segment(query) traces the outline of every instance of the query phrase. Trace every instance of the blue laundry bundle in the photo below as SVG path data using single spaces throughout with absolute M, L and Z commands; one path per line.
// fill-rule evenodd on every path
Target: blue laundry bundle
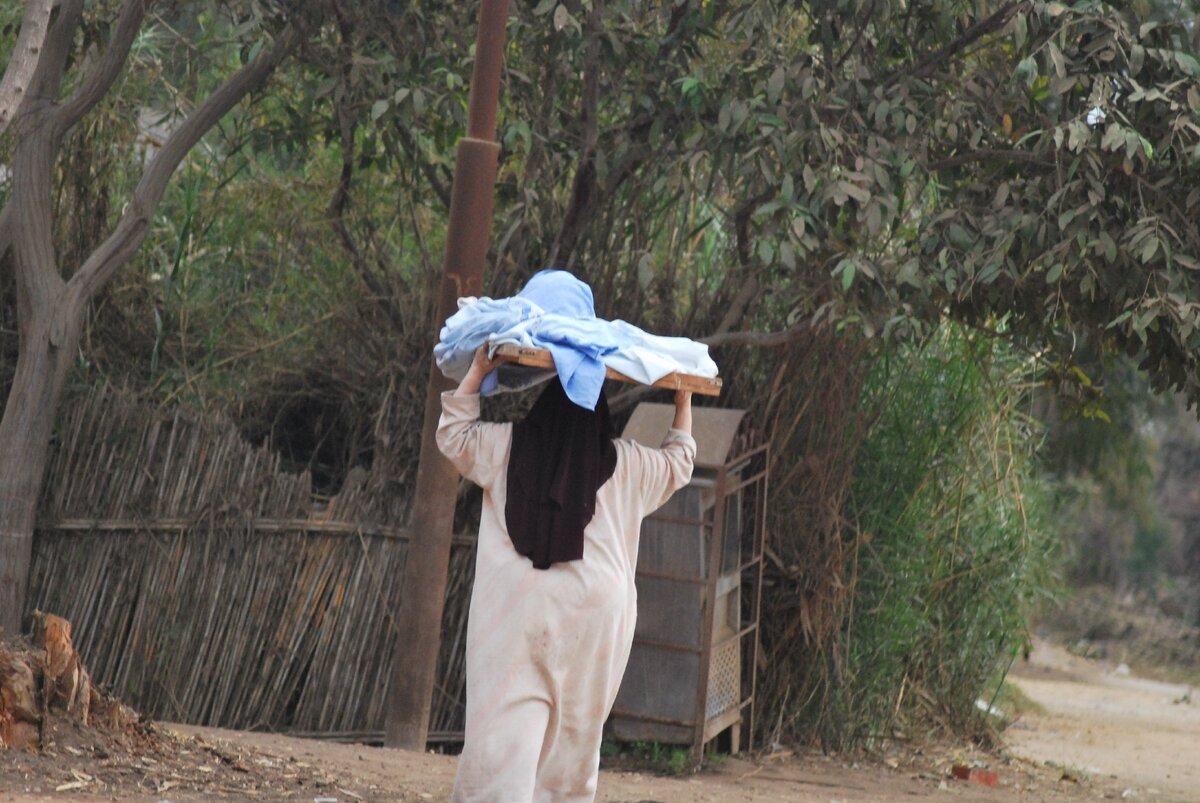
M 583 408 L 594 410 L 605 379 L 607 364 L 648 385 L 674 370 L 714 377 L 718 372 L 704 345 L 684 338 L 668 338 L 651 335 L 623 321 L 607 321 L 596 317 L 592 292 L 588 285 L 564 270 L 544 270 L 532 277 L 518 296 L 503 299 L 469 298 L 459 299 L 459 310 L 446 321 L 434 351 L 438 366 L 448 378 L 461 380 L 469 368 L 476 349 L 487 343 L 494 347 L 507 343 L 545 349 L 552 355 L 555 371 L 538 371 L 511 365 L 502 365 L 486 377 L 480 389 L 484 395 L 529 387 L 557 373 L 569 399 Z

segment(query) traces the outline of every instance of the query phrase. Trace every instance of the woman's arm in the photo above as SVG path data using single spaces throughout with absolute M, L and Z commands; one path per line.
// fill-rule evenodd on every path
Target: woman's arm
M 691 392 L 679 389 L 675 397 L 675 416 L 660 448 L 653 449 L 631 441 L 622 441 L 628 474 L 637 490 L 635 494 L 641 498 L 642 508 L 639 514 L 645 515 L 663 505 L 677 489 L 687 484 L 692 476 L 696 449 L 696 443 L 691 435 L 692 423 Z
M 690 434 L 692 430 L 692 410 L 691 406 L 692 392 L 678 388 L 675 395 L 675 413 L 672 428 Z
M 477 350 L 467 374 L 455 391 L 444 393 L 442 397 L 443 410 L 437 433 L 437 442 L 440 450 L 455 466 L 459 473 L 488 490 L 506 467 L 511 434 L 511 425 L 480 422 L 479 417 L 479 388 L 483 378 L 494 368 L 496 363 L 487 357 L 487 351 L 485 346 Z

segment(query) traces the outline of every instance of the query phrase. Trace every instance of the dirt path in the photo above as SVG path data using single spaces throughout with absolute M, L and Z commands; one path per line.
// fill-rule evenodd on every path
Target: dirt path
M 1045 710 L 1017 721 L 1005 733 L 1012 753 L 1039 761 L 1050 761 L 1086 775 L 1123 785 L 1125 795 L 1139 799 L 1200 801 L 1200 691 L 1183 685 L 1158 682 L 1135 677 L 1126 670 L 1077 657 L 1061 648 L 1039 641 L 1029 663 L 1015 669 L 1013 679 L 1022 691 Z
M 968 801 L 1023 800 L 1090 800 L 1093 787 L 1060 783 L 1058 772 L 1048 772 L 1017 762 L 1001 767 L 1001 789 L 990 789 L 947 779 L 949 765 L 955 758 L 948 753 L 942 760 L 946 767 L 939 771 L 924 755 L 897 760 L 895 769 L 884 762 L 859 764 L 819 755 L 794 755 L 788 752 L 777 757 L 757 760 L 728 758 L 694 776 L 676 778 L 636 772 L 602 771 L 597 800 L 606 803 L 719 803 L 760 800 L 764 803 L 873 803 L 940 798 Z M 315 767 L 336 780 L 325 792 L 342 803 L 356 799 L 349 792 L 371 800 L 448 801 L 455 771 L 454 757 L 350 745 L 326 744 L 268 734 L 236 732 L 186 726 L 170 726 L 179 731 L 218 744 L 230 742 L 264 752 L 291 766 Z
M 1162 801 L 1200 801 L 1200 703 L 1186 702 L 1187 688 L 1122 675 L 1040 643 L 1030 663 L 1020 666 L 1013 680 L 1045 710 L 1027 714 L 1007 732 L 1009 748 L 998 756 L 949 747 L 901 748 L 864 764 L 814 754 L 727 758 L 693 776 L 677 777 L 604 770 L 596 800 L 606 803 L 723 803 L 727 801 L 819 803 L 921 800 L 1000 801 L 1069 801 L 1129 798 Z M 324 803 L 363 801 L 443 801 L 449 798 L 455 767 L 454 757 L 296 739 L 284 736 L 162 724 L 175 754 L 159 754 L 157 765 L 141 757 L 114 770 L 110 763 L 75 751 L 55 757 L 0 752 L 0 801 L 76 800 L 198 801 L 215 799 L 320 801 Z M 1000 774 L 999 788 L 987 788 L 949 779 L 951 764 L 985 763 Z M 219 762 L 224 775 L 204 786 L 193 779 L 213 772 Z

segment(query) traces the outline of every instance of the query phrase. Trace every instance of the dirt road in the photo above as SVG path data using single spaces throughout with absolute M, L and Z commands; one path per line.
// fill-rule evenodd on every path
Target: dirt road
M 764 803 L 880 803 L 887 801 L 939 799 L 976 802 L 1002 800 L 1091 800 L 1095 786 L 1060 783 L 1058 772 L 1016 763 L 1000 766 L 1001 789 L 991 789 L 946 779 L 952 754 L 944 756 L 945 770 L 932 767 L 926 755 L 898 759 L 894 768 L 881 761 L 858 763 L 817 755 L 793 755 L 789 752 L 778 757 L 756 760 L 728 758 L 693 776 L 667 777 L 646 773 L 602 771 L 596 800 L 606 803 L 714 803 L 760 801 Z M 219 744 L 227 739 L 277 757 L 287 765 L 318 767 L 328 776 L 338 779 L 325 793 L 343 803 L 355 800 L 347 791 L 369 800 L 448 801 L 456 763 L 453 757 L 347 745 L 331 745 L 270 735 L 173 726 Z
M 602 772 L 597 800 L 607 803 L 719 803 L 737 801 L 816 803 L 922 800 L 1019 801 L 1122 799 L 1200 802 L 1200 700 L 1191 703 L 1188 688 L 1138 679 L 1039 643 L 1030 663 L 1018 667 L 1013 680 L 1045 710 L 1024 715 L 1007 733 L 1008 749 L 990 757 L 964 748 L 896 746 L 894 751 L 864 763 L 812 754 L 726 759 L 693 776 L 677 777 L 607 770 Z M 55 757 L 0 752 L 0 801 L 101 800 L 190 801 L 210 800 L 383 801 L 443 801 L 449 798 L 455 767 L 454 757 L 303 740 L 274 735 L 163 724 L 164 742 L 175 745 L 173 754 L 159 754 L 157 763 L 136 757 L 119 765 L 78 750 Z M 998 789 L 972 785 L 948 778 L 952 763 L 986 763 L 1001 776 Z M 212 775 L 219 762 L 223 775 Z
M 1039 641 L 1029 663 L 1016 668 L 1012 678 L 1022 691 L 1045 710 L 1012 724 L 1004 735 L 1013 754 L 1039 761 L 1050 761 L 1083 775 L 1121 785 L 1128 798 L 1170 801 L 1200 801 L 1200 689 L 1137 678 L 1126 669 L 1075 657 L 1062 648 Z
M 597 800 L 609 802 L 714 803 L 721 801 L 811 801 L 815 803 L 947 799 L 971 801 L 1127 799 L 1200 802 L 1200 693 L 1192 694 L 1187 687 L 1141 679 L 1070 654 L 1061 648 L 1039 641 L 1030 659 L 1014 671 L 1013 682 L 1045 710 L 1025 715 L 1005 733 L 1011 760 L 949 750 L 913 756 L 899 750 L 885 761 L 860 764 L 818 755 L 789 755 L 758 760 L 728 759 L 695 776 L 676 778 L 625 772 L 603 771 Z M 417 800 L 445 800 L 453 783 L 454 758 L 352 746 L 322 745 L 263 734 L 236 734 L 188 729 L 216 739 L 231 736 L 242 743 L 321 767 L 333 775 L 352 777 L 361 794 Z M 1001 785 L 994 790 L 945 779 L 951 763 L 974 760 L 987 761 L 1000 775 Z

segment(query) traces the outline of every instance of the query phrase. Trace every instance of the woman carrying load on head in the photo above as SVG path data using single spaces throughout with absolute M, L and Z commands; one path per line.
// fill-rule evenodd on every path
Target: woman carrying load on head
M 485 346 L 476 351 L 470 370 L 456 390 L 445 394 L 436 442 L 460 473 L 484 490 L 467 637 L 466 741 L 459 761 L 453 800 L 513 803 L 519 801 L 591 801 L 595 796 L 603 725 L 614 703 L 632 644 L 636 615 L 635 573 L 641 520 L 690 480 L 696 448 L 691 432 L 691 393 L 676 392 L 674 422 L 659 450 L 616 438 L 603 395 L 593 412 L 569 401 L 558 379 L 552 379 L 525 419 L 512 425 L 479 421 L 479 387 L 495 366 Z

